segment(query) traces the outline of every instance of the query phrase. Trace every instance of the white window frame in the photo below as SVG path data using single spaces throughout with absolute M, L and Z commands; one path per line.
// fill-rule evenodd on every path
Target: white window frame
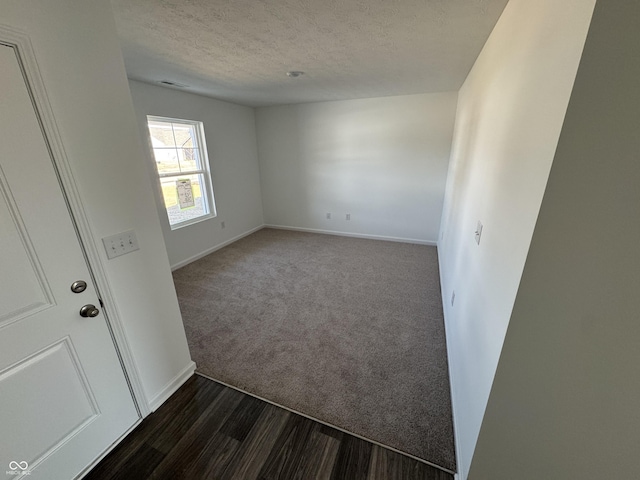
M 197 145 L 201 165 L 199 169 L 174 173 L 159 173 L 155 153 L 155 149 L 151 141 L 151 134 L 149 130 L 149 144 L 155 172 L 158 182 L 159 197 L 169 225 L 171 230 L 175 230 L 187 226 L 204 221 L 217 216 L 214 194 L 207 148 L 206 143 L 203 122 L 199 121 L 150 115 L 147 115 L 147 129 L 149 129 L 149 122 L 157 122 L 181 124 L 192 126 L 194 130 L 196 138 L 193 139 Z M 204 187 L 201 190 L 204 205 L 208 209 L 208 213 L 172 225 L 169 217 L 169 213 L 165 205 L 162 183 L 163 178 L 177 178 L 188 175 L 202 175 Z

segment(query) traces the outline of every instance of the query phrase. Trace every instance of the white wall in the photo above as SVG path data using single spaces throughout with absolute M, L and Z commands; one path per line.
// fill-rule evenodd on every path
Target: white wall
M 637 218 L 640 208 L 640 96 L 637 89 L 640 76 L 640 2 L 597 2 L 593 19 L 533 237 L 471 469 L 470 479 L 636 479 L 640 471 L 640 380 L 640 254 L 640 223 Z
M 307 229 L 433 242 L 437 241 L 451 143 L 456 101 L 456 93 L 441 93 L 258 108 L 256 112 L 262 193 L 266 224 Z M 345 221 L 345 213 L 351 213 L 351 221 Z M 326 212 L 332 213 L 332 219 L 326 220 Z
M 502 15 L 459 93 L 458 106 L 439 250 L 460 474 L 466 479 L 494 375 L 567 106 L 595 0 L 510 0 Z M 484 226 L 480 245 L 475 244 L 474 233 L 479 220 Z M 454 307 L 450 302 L 454 290 L 456 295 Z
M 130 81 L 130 87 L 141 133 L 145 144 L 145 165 L 154 186 L 154 191 L 170 263 L 174 267 L 181 266 L 223 244 L 263 225 L 263 215 L 256 141 L 256 133 L 254 109 L 163 87 Z M 148 143 L 147 115 L 152 115 L 203 121 L 212 176 L 217 212 L 217 217 L 174 230 L 170 229 L 162 199 L 154 162 Z M 221 221 L 225 221 L 225 229 L 221 228 Z
M 109 1 L 58 0 L 54 2 L 46 0 L 7 0 L 2 2 L 2 23 L 24 31 L 30 36 L 59 130 L 84 207 L 89 219 L 96 247 L 116 304 L 106 306 L 106 312 L 119 312 L 148 399 L 152 401 L 160 399 L 172 382 L 191 367 L 191 362 L 148 175 L 144 169 L 142 144 L 138 131 Z M 107 260 L 101 241 L 102 237 L 134 228 L 141 250 L 112 260 Z

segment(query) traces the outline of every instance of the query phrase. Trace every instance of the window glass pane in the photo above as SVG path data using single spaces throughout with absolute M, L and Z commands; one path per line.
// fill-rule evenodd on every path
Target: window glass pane
M 168 122 L 150 121 L 148 124 L 153 148 L 174 147 L 176 146 L 173 132 L 172 124 Z
M 202 173 L 193 175 L 183 175 L 172 177 L 166 177 L 161 179 L 161 184 L 165 205 L 169 219 L 170 224 L 173 225 L 194 219 L 209 213 L 204 190 L 204 181 Z
M 197 149 L 193 148 L 181 148 L 179 151 L 180 157 L 180 161 L 181 171 L 192 171 L 201 169 L 200 165 Z
M 191 125 L 184 124 L 180 124 L 172 123 L 175 141 L 175 145 L 180 148 L 184 147 L 189 148 L 194 147 L 195 130 L 195 126 Z
M 178 150 L 174 148 L 154 148 L 153 151 L 156 163 L 156 166 L 159 174 L 174 173 L 180 173 L 180 167 Z

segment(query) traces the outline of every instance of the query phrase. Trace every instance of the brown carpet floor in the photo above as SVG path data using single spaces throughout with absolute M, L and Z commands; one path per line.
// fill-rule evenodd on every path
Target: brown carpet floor
M 201 373 L 294 410 L 453 471 L 455 462 L 450 392 L 436 247 L 270 229 L 263 229 L 174 272 L 174 278 L 192 357 Z

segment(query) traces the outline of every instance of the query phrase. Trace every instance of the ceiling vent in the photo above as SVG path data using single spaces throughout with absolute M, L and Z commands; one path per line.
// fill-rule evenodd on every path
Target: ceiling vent
M 158 82 L 159 84 L 172 87 L 181 88 L 185 88 L 188 86 L 187 85 L 167 80 L 163 80 Z

